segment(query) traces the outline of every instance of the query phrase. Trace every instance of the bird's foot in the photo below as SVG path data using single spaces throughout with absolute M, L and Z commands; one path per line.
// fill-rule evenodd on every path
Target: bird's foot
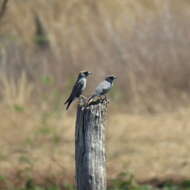
M 80 95 L 80 99 L 87 100 L 88 98 L 82 95 Z
M 81 106 L 86 106 L 87 102 L 88 99 L 86 99 L 88 98 L 82 95 L 80 95 L 79 100 Z
M 100 101 L 103 102 L 107 99 L 105 95 L 101 95 L 103 96 L 100 96 Z
M 101 96 L 102 100 L 101 98 L 102 102 L 103 103 L 108 104 L 109 102 L 109 100 L 105 94 L 102 98 Z

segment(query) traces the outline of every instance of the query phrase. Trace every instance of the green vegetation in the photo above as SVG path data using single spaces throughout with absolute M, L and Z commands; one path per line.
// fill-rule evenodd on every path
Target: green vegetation
M 185 181 L 179 184 L 175 184 L 171 182 L 164 182 L 158 186 L 154 186 L 147 184 L 139 184 L 135 181 L 131 175 L 127 175 L 127 178 L 123 179 L 126 174 L 121 174 L 123 175 L 118 176 L 118 178 L 113 180 L 110 180 L 108 187 L 108 190 L 189 190 L 190 188 L 190 181 Z M 38 185 L 34 183 L 32 179 L 29 179 L 25 185 L 25 187 L 19 188 L 13 187 L 10 189 L 7 190 L 76 190 L 75 186 L 71 184 L 59 185 L 55 185 L 51 184 L 49 185 Z M 0 182 L 7 180 L 2 176 L 0 176 Z

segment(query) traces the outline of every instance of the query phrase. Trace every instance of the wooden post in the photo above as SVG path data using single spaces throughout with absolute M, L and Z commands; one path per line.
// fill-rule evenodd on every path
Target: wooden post
M 105 148 L 105 133 L 104 118 L 107 106 L 107 101 L 97 102 L 92 105 L 88 105 L 87 107 L 83 105 L 78 105 L 76 125 L 75 138 L 75 151 L 76 173 L 76 180 L 77 190 L 106 190 L 106 171 Z

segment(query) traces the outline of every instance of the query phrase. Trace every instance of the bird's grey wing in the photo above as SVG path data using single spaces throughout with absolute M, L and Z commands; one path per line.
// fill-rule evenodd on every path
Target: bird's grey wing
M 112 86 L 110 83 L 104 80 L 105 81 L 103 81 L 97 86 L 96 91 L 96 95 L 103 95 L 109 91 Z
M 80 96 L 84 87 L 85 84 L 83 83 L 86 81 L 82 80 L 78 80 L 73 87 L 72 91 L 69 97 L 66 101 L 65 103 L 69 102 L 69 101 L 74 99 L 75 98 Z

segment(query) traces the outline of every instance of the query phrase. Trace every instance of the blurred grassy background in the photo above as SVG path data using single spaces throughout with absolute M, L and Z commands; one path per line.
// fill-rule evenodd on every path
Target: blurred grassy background
M 125 2 L 115 0 L 111 2 L 107 0 L 96 2 L 85 0 L 78 2 L 65 0 L 64 2 L 43 0 L 31 1 L 16 0 L 13 2 L 8 2 L 0 23 L 0 38 L 1 50 L 0 54 L 1 62 L 0 68 L 3 75 L 6 80 L 19 80 L 24 72 L 26 79 L 36 87 L 32 90 L 30 89 L 27 96 L 34 93 L 37 94 L 35 101 L 43 99 L 44 92 L 49 92 L 49 88 L 45 87 L 44 82 L 49 85 L 53 86 L 53 90 L 66 94 L 73 81 L 75 76 L 78 71 L 85 69 L 91 70 L 95 72 L 94 79 L 89 79 L 89 87 L 87 93 L 91 92 L 97 82 L 107 74 L 113 73 L 119 77 L 116 88 L 113 92 L 114 98 L 128 104 L 128 110 L 139 111 L 158 112 L 164 105 L 164 109 L 172 109 L 176 106 L 186 104 L 189 98 L 189 92 L 190 86 L 188 78 L 190 70 L 188 61 L 190 56 L 188 50 L 190 40 L 189 33 L 189 2 L 186 0 L 181 1 L 175 0 L 171 1 L 153 0 L 129 0 Z M 35 102 L 29 98 L 32 104 Z M 2 95 L 2 98 L 8 98 Z
M 128 171 L 134 174 L 135 179 L 139 181 L 149 181 L 153 179 L 176 178 L 185 179 L 190 177 L 189 172 L 190 166 L 189 159 L 189 144 L 188 139 L 190 131 L 189 127 L 190 99 L 190 56 L 189 52 L 190 42 L 190 2 L 186 0 L 128 0 L 124 1 L 114 0 L 91 1 L 87 0 L 76 1 L 72 0 L 38 0 L 34 1 L 24 0 L 0 0 L 0 116 L 1 120 L 0 133 L 0 173 L 1 189 L 11 185 L 6 180 L 11 180 L 17 186 L 22 186 L 30 177 L 40 183 L 47 181 L 53 181 L 57 184 L 63 184 L 72 183 L 74 179 L 74 111 L 76 105 L 72 105 L 71 111 L 65 114 L 63 102 L 69 93 L 77 74 L 81 70 L 89 70 L 95 74 L 89 78 L 88 87 L 85 94 L 90 95 L 98 82 L 106 75 L 111 74 L 118 76 L 115 86 L 109 96 L 111 100 L 107 124 L 108 174 L 109 178 L 115 178 L 119 173 Z

